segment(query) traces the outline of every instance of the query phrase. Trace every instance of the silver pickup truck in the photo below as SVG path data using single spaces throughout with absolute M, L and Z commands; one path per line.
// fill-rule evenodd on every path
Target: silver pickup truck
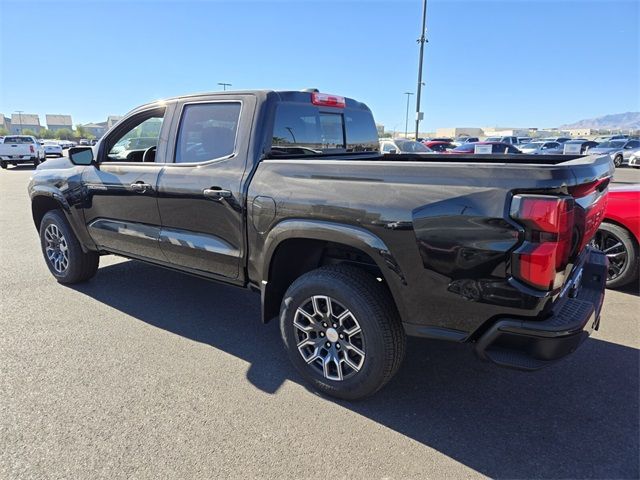
M 43 146 L 32 136 L 24 135 L 15 135 L 13 136 L 6 136 L 0 145 L 0 167 L 5 170 L 9 164 L 15 165 L 27 163 L 33 163 L 35 167 L 45 160 L 46 156 Z

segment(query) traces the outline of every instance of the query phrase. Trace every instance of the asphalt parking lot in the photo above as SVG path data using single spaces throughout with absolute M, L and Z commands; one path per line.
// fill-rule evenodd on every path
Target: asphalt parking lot
M 31 166 L 0 171 L 0 314 L 0 478 L 382 478 L 462 478 L 483 476 L 505 478 L 637 478 L 639 474 L 639 398 L 640 298 L 635 291 L 608 291 L 600 330 L 570 358 L 537 373 L 519 373 L 479 362 L 467 346 L 412 339 L 402 369 L 390 384 L 374 398 L 356 403 L 332 401 L 309 392 L 289 363 L 280 341 L 277 325 L 259 323 L 259 295 L 115 257 L 103 257 L 98 275 L 88 283 L 70 288 L 55 283 L 41 257 L 26 190 Z M 640 170 L 619 169 L 616 182 L 640 182 Z

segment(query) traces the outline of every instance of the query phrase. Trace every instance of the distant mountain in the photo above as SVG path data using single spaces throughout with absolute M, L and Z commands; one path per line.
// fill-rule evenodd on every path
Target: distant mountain
M 640 112 L 625 112 L 627 113 L 612 114 L 590 119 L 581 120 L 574 123 L 563 125 L 559 128 L 570 129 L 582 128 L 605 129 L 640 129 Z

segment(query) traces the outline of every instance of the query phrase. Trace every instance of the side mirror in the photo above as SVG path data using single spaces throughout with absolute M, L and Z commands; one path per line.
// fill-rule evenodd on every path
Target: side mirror
M 70 161 L 75 165 L 87 166 L 94 163 L 93 149 L 90 147 L 71 147 L 68 154 Z

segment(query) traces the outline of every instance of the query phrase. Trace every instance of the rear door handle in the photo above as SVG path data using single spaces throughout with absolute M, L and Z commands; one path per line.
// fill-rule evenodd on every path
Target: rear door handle
M 205 197 L 210 198 L 217 200 L 221 200 L 225 198 L 230 198 L 232 195 L 231 191 L 222 189 L 218 187 L 211 187 L 213 188 L 204 189 L 203 194 Z
M 151 189 L 151 185 L 146 183 L 140 182 L 135 182 L 137 183 L 132 183 L 130 186 L 131 189 L 137 193 L 143 193 L 150 189 Z

